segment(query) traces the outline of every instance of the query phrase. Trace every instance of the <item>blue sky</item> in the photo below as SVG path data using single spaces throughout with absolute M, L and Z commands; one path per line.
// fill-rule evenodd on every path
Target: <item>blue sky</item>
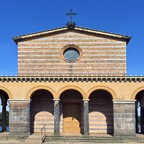
M 144 0 L 0 0 L 0 75 L 17 75 L 17 47 L 11 37 L 32 33 L 66 26 L 66 24 L 69 20 L 69 16 L 65 16 L 65 13 L 69 12 L 70 8 L 78 15 L 73 17 L 73 21 L 75 21 L 77 26 L 82 27 L 109 32 L 127 35 L 132 36 L 132 38 L 127 46 L 127 75 L 144 75 L 144 28 Z
M 65 16 L 65 12 L 66 14 L 71 9 L 78 14 L 73 17 L 73 21 L 75 21 L 77 26 L 82 27 L 109 32 L 127 35 L 132 36 L 132 38 L 127 46 L 127 75 L 144 75 L 144 62 L 143 58 L 144 48 L 144 0 L 0 0 L 0 75 L 17 75 L 17 47 L 12 38 L 12 37 L 41 31 L 66 26 L 66 24 L 69 20 L 69 16 Z

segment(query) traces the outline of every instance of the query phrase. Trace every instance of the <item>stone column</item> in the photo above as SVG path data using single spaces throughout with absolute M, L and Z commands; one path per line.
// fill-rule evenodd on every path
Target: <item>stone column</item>
M 6 131 L 6 110 L 7 100 L 5 100 L 2 104 L 2 132 Z
M 59 127 L 60 115 L 60 111 L 59 108 L 60 110 L 59 105 L 59 100 L 61 99 L 53 99 L 54 101 L 54 135 L 60 135 Z
M 21 134 L 28 135 L 30 134 L 30 101 L 32 100 L 28 99 L 19 99 L 15 100 L 13 99 L 9 99 L 9 134 L 14 135 L 16 134 L 17 135 Z
M 135 100 L 115 100 L 114 98 L 113 102 L 114 116 L 114 135 L 131 136 L 135 136 Z
M 138 131 L 138 100 L 136 100 L 135 103 L 135 113 L 136 125 L 135 124 L 136 128 L 136 134 Z
M 84 115 L 83 114 L 84 123 L 84 135 L 89 135 L 89 99 L 83 99 Z

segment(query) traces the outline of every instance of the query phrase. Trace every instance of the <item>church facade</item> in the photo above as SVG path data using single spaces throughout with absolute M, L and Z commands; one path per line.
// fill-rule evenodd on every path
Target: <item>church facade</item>
M 81 133 L 84 135 L 88 135 L 92 133 L 96 133 L 120 135 L 135 135 L 138 128 L 138 107 L 140 104 L 141 110 L 141 132 L 143 133 L 144 130 L 143 125 L 144 121 L 143 116 L 144 77 L 140 76 L 127 76 L 126 63 L 126 47 L 131 37 L 129 36 L 105 32 L 79 27 L 72 25 L 67 25 L 69 26 L 60 28 L 14 37 L 13 38 L 18 48 L 18 76 L 10 76 L 0 77 L 0 95 L 2 100 L 3 110 L 3 132 L 6 128 L 6 108 L 7 99 L 9 102 L 9 134 L 28 134 L 38 132 L 45 126 L 46 132 L 53 133 L 56 135 L 63 133 Z

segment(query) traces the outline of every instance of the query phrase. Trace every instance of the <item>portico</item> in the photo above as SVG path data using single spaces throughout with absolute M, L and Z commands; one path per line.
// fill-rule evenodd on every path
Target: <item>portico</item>
M 131 135 L 135 135 L 135 103 L 136 103 L 134 95 L 137 90 L 143 85 L 144 81 L 144 77 L 118 77 L 120 78 L 110 77 L 105 78 L 103 77 L 84 77 L 80 79 L 80 77 L 75 77 L 73 81 L 69 78 L 63 77 L 53 77 L 49 82 L 47 76 L 47 80 L 37 76 L 37 83 L 33 83 L 32 81 L 34 77 L 27 78 L 23 77 L 15 77 L 15 83 L 12 77 L 3 77 L 4 81 L 3 86 L 11 93 L 12 99 L 9 99 L 10 116 L 9 119 L 9 133 L 25 133 L 38 132 L 45 123 L 47 132 L 51 132 L 55 134 L 55 135 L 59 135 L 64 132 L 68 133 L 65 129 L 65 120 L 67 121 L 68 114 L 70 113 L 73 119 L 72 111 L 69 109 L 75 110 L 73 108 L 79 106 L 80 112 L 79 114 L 73 114 L 79 116 L 79 119 L 74 116 L 79 124 L 80 131 L 79 132 L 85 135 L 89 135 L 89 133 L 99 133 L 98 128 L 101 133 L 110 133 L 116 135 L 126 134 Z M 12 87 L 17 86 L 22 95 L 21 100 L 17 97 L 19 91 L 15 91 Z M 103 108 L 99 106 L 105 104 L 102 102 L 107 102 L 105 107 Z M 65 80 L 65 83 L 62 84 L 58 79 Z M 99 96 L 102 96 L 103 98 L 107 98 L 110 100 L 105 101 Z M 121 90 L 125 90 L 125 94 L 121 95 Z M 76 83 L 77 79 L 79 79 L 79 83 Z M 22 87 L 25 87 L 25 91 L 23 91 Z M 133 91 L 129 90 L 133 87 Z M 102 111 L 98 111 L 99 107 Z M 68 119 L 69 122 L 72 123 L 72 121 Z M 92 81 L 93 85 L 90 85 Z M 119 86 L 122 89 L 118 89 Z M 43 99 L 39 98 L 43 96 Z M 110 119 L 113 117 L 115 119 Z M 109 98 L 108 95 L 112 98 Z M 7 82 L 5 81 L 10 80 Z M 74 84 L 74 86 L 71 85 Z

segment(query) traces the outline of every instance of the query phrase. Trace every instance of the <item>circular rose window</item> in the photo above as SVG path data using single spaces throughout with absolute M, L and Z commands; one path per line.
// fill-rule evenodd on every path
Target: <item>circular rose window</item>
M 78 50 L 74 48 L 69 48 L 65 50 L 63 54 L 64 58 L 69 61 L 74 61 L 78 59 L 80 54 Z

